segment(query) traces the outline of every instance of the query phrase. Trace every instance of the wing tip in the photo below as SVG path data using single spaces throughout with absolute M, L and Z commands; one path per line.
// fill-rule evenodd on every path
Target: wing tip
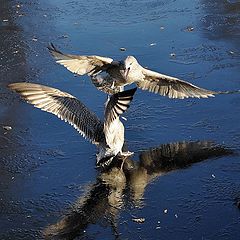
M 14 83 L 11 83 L 7 85 L 8 88 L 14 91 L 18 91 L 16 90 L 19 89 L 21 86 L 22 85 L 26 83 L 27 82 L 18 82 Z
M 12 90 L 17 92 L 22 90 L 25 89 L 34 88 L 38 89 L 36 88 L 42 88 L 44 87 L 51 88 L 40 84 L 35 83 L 23 82 L 17 82 L 15 83 L 11 83 L 7 85 L 8 88 Z
M 50 42 L 48 46 L 47 47 L 47 48 L 52 55 L 55 53 L 63 54 L 62 53 L 62 52 L 56 48 L 52 42 Z

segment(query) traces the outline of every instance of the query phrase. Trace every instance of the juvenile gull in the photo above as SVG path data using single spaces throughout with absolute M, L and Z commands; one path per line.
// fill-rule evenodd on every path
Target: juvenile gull
M 99 152 L 97 155 L 97 164 L 100 165 L 110 163 L 114 156 L 119 155 L 127 156 L 132 154 L 129 152 L 122 152 L 122 148 L 124 143 L 124 126 L 118 117 L 127 110 L 135 92 L 136 88 L 117 93 L 111 96 L 106 103 L 104 121 L 100 121 L 98 117 L 76 98 L 68 93 L 61 91 L 57 89 L 37 84 L 29 83 L 14 83 L 9 85 L 9 88 L 17 92 L 29 103 L 42 110 L 53 114 L 73 126 L 81 135 L 89 140 L 99 148 Z
M 204 89 L 182 80 L 146 69 L 139 64 L 135 57 L 129 56 L 123 61 L 115 61 L 111 58 L 92 55 L 90 56 L 85 56 L 65 54 L 59 51 L 52 43 L 48 48 L 53 57 L 56 59 L 56 62 L 66 67 L 70 71 L 79 75 L 84 75 L 86 74 L 90 76 L 93 83 L 98 89 L 110 94 L 121 91 L 123 90 L 124 86 L 134 83 L 141 89 L 156 93 L 171 98 L 175 98 L 182 99 L 191 97 L 194 98 L 204 98 L 211 97 L 221 92 L 216 92 Z M 105 72 L 105 76 L 101 75 Z

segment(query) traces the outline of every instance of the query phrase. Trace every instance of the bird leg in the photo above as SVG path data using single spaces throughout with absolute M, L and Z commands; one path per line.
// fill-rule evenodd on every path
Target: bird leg
M 121 167 L 120 168 L 122 172 L 123 168 L 125 161 L 127 157 L 126 155 L 122 160 Z
M 115 85 L 115 81 L 114 80 L 110 88 L 113 89 L 114 89 Z
M 123 155 L 123 157 L 120 169 L 123 170 L 123 167 L 126 159 L 130 156 L 134 154 L 134 152 L 126 151 L 128 152 L 123 152 L 121 151 L 120 153 L 122 157 Z
M 108 94 L 107 93 L 107 98 L 105 106 L 106 104 L 107 106 L 107 102 L 108 103 L 110 99 L 110 95 Z

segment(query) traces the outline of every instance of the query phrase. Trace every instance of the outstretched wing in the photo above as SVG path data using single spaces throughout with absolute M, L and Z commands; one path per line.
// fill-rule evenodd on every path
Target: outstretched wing
M 9 85 L 9 88 L 19 93 L 27 102 L 32 104 L 36 107 L 42 110 L 53 114 L 71 125 L 84 137 L 89 139 L 92 143 L 97 144 L 102 141 L 103 141 L 104 137 L 103 128 L 103 124 L 94 113 L 93 113 L 83 104 L 77 99 L 73 96 L 65 92 L 63 92 L 57 89 L 37 84 L 29 83 L 14 83 Z
M 182 99 L 191 97 L 192 98 L 203 98 L 214 97 L 215 94 L 219 94 L 216 92 L 204 89 L 179 79 L 165 75 L 152 71 L 145 69 L 143 69 L 144 78 L 138 82 L 137 81 L 137 86 L 143 90 L 147 90 L 151 92 L 157 93 L 163 96 L 166 96 L 170 98 L 175 98 Z
M 128 109 L 130 105 L 129 105 L 133 98 L 134 93 L 136 92 L 137 88 L 135 88 L 121 92 L 119 92 L 111 96 L 107 104 L 105 111 L 105 123 L 109 123 L 108 124 L 112 122 L 122 114 Z
M 149 150 L 143 151 L 140 155 L 140 165 L 148 170 L 150 174 L 154 172 L 168 172 L 177 169 L 185 168 L 197 162 L 203 161 L 207 159 L 230 155 L 234 154 L 233 150 L 232 150 L 224 146 L 222 146 L 210 141 L 198 141 L 194 142 L 177 142 L 173 143 L 163 144 L 156 148 L 150 148 Z
M 55 58 L 56 62 L 64 66 L 65 67 L 70 71 L 79 75 L 82 75 L 87 74 L 91 76 L 95 75 L 101 72 L 106 70 L 113 65 L 118 64 L 118 62 L 113 61 L 113 59 L 105 57 L 97 56 L 85 56 L 75 55 L 65 54 L 58 50 L 59 49 L 54 48 L 56 47 L 52 44 L 48 46 L 49 51 L 54 58 Z

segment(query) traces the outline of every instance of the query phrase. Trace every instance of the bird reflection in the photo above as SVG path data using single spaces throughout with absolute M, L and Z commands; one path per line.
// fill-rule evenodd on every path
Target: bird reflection
M 122 158 L 115 158 L 111 165 L 104 169 L 99 170 L 99 174 L 96 181 L 85 196 L 79 198 L 72 206 L 70 211 L 63 216 L 57 223 L 51 225 L 44 229 L 43 234 L 46 239 L 73 239 L 77 236 L 84 235 L 84 230 L 91 224 L 102 224 L 111 226 L 116 239 L 119 237 L 117 226 L 118 215 L 127 201 L 124 196 L 129 196 L 128 200 L 136 206 L 140 204 L 143 197 L 146 186 L 157 178 L 171 171 L 188 167 L 195 163 L 205 160 L 233 154 L 233 151 L 223 146 L 217 145 L 209 141 L 198 141 L 196 142 L 180 142 L 165 144 L 159 146 L 140 153 L 138 162 L 134 161 L 129 157 L 124 160 L 124 164 L 122 167 Z

